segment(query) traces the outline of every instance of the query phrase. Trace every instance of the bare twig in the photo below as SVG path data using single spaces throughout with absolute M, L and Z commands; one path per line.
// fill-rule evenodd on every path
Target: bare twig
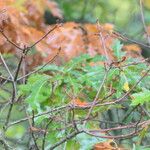
M 150 39 L 147 27 L 146 26 L 144 16 L 143 3 L 142 5 L 143 1 L 144 0 L 139 0 L 140 4 L 140 8 L 141 18 L 143 25 L 144 30 L 147 37 L 147 39 L 150 46 Z
M 128 37 L 129 36 L 124 35 L 118 31 L 116 33 L 115 31 L 113 32 L 114 36 L 117 36 L 120 40 L 127 41 L 131 43 L 137 44 L 145 48 L 150 48 L 150 46 L 145 44 L 141 42 Z
M 94 134 L 85 130 L 83 132 L 89 135 L 96 137 L 108 139 L 125 139 L 130 138 L 137 135 L 141 130 L 134 131 L 128 134 L 124 134 L 126 135 L 122 134 L 124 135 L 116 135 L 118 136 L 109 135 L 111 136 L 107 135 L 109 136 L 105 135 L 100 135 Z
M 34 111 L 32 111 L 32 122 L 32 124 L 30 119 L 28 119 L 30 127 L 31 135 L 35 146 L 36 150 L 39 150 L 38 143 L 37 145 L 37 140 L 35 136 L 33 131 L 32 130 L 33 126 L 34 128 Z M 29 116 L 26 110 L 27 117 L 29 118 Z
M 22 51 L 24 50 L 24 49 L 20 47 L 15 43 L 9 39 L 5 33 L 4 34 L 3 30 L 0 30 L 1 33 L 6 40 L 12 45 L 18 49 Z
M 2 76 L 0 76 L 0 77 L 2 80 L 12 82 L 12 80 L 8 78 L 6 78 Z
M 44 133 L 42 145 L 42 150 L 45 150 L 45 145 L 47 132 L 45 132 Z M 48 128 L 50 124 L 53 120 L 54 119 L 50 119 L 46 125 L 45 130 L 46 131 Z
M 44 39 L 53 31 L 57 28 L 61 26 L 61 24 L 56 24 L 53 28 L 48 31 L 45 35 L 38 40 L 32 45 L 27 48 L 30 49 L 32 48 L 39 43 Z
M 54 149 L 62 144 L 67 141 L 71 139 L 77 135 L 83 132 L 84 131 L 76 131 L 74 132 L 73 132 L 65 137 L 65 138 L 62 139 L 58 142 L 52 146 L 51 147 L 49 150 L 54 150 Z
M 8 124 L 10 116 L 11 111 L 13 106 L 13 102 L 16 96 L 17 91 L 16 86 L 16 81 L 15 83 L 14 78 L 10 70 L 9 69 L 9 68 L 6 63 L 1 53 L 0 52 L 0 57 L 4 66 L 6 69 L 11 78 L 12 82 L 13 89 L 12 93 L 12 97 L 10 103 L 10 105 L 6 119 L 5 127 L 7 124 Z
M 41 113 L 34 116 L 34 118 L 45 115 L 49 114 L 53 112 L 60 111 L 61 110 L 69 107 L 69 105 L 63 105 L 65 106 L 58 107 L 48 111 L 44 112 Z M 9 124 L 8 124 L 7 128 L 9 128 L 9 127 L 23 122 L 29 120 L 27 119 L 32 119 L 33 116 L 29 116 L 29 117 L 24 118 L 16 121 Z
M 106 72 L 102 81 L 100 84 L 99 88 L 95 97 L 91 105 L 88 113 L 86 117 L 86 121 L 84 123 L 84 127 L 86 123 L 87 121 L 87 117 L 88 119 L 94 107 L 95 106 L 98 99 L 98 97 L 102 89 L 107 78 L 108 72 L 110 71 L 111 67 L 109 67 L 106 71 Z
M 61 25 L 56 24 L 52 29 L 48 31 L 45 35 L 35 42 L 33 45 L 26 47 L 27 49 L 31 49 L 32 48 L 40 42 L 46 37 L 53 31 L 58 27 Z M 4 38 L 12 45 L 18 49 L 22 51 L 26 50 L 24 49 L 26 48 L 22 48 L 20 47 L 15 43 L 9 39 L 7 35 L 6 35 L 2 29 L 0 29 L 0 31 Z
M 39 72 L 41 70 L 50 63 L 52 63 L 56 58 L 60 52 L 61 48 L 59 48 L 58 51 L 55 56 L 42 66 L 38 69 L 31 72 L 17 79 L 18 82 L 20 80 L 31 75 L 32 74 Z
M 109 55 L 107 51 L 108 51 L 106 45 L 105 40 L 102 33 L 103 30 L 98 21 L 97 22 L 97 27 L 99 31 L 99 35 L 102 47 L 103 47 L 107 61 L 110 65 L 111 61 L 111 59 L 110 61 Z
M 10 76 L 13 81 L 14 79 L 14 78 L 11 72 L 4 59 L 1 53 L 0 52 L 0 57 L 4 66 L 6 69 L 6 70 Z

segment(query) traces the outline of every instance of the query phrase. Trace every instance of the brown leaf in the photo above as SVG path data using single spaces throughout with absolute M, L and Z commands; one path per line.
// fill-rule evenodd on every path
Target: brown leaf
M 112 140 L 109 140 L 105 142 L 98 143 L 95 145 L 94 146 L 94 150 L 128 150 L 120 147 L 118 147 L 115 143 L 114 144 Z

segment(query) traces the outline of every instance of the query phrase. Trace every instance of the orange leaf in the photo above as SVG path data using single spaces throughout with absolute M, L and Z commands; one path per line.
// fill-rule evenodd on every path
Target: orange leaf
M 116 144 L 113 144 L 115 143 L 111 140 L 109 140 L 105 142 L 98 143 L 95 145 L 93 150 L 127 150 L 125 149 L 117 146 L 116 148 Z
M 130 44 L 123 46 L 123 49 L 128 53 L 126 54 L 132 57 L 137 57 L 141 56 L 141 51 L 142 51 L 139 45 L 135 44 Z
M 72 100 L 74 105 L 76 106 L 83 107 L 88 106 L 88 103 L 84 101 L 81 101 L 81 100 L 77 98 L 77 99 Z

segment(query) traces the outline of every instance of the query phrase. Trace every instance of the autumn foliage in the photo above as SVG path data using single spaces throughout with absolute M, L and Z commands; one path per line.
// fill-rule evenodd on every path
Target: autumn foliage
M 45 62 L 50 59 L 54 57 L 61 46 L 61 51 L 56 61 L 59 64 L 71 59 L 72 58 L 81 54 L 87 53 L 93 56 L 97 54 L 106 55 L 109 59 L 113 59 L 113 54 L 111 46 L 113 42 L 116 38 L 121 38 L 117 35 L 113 34 L 114 26 L 111 24 L 97 25 L 99 24 L 81 24 L 73 22 L 67 22 L 69 23 L 64 23 L 56 28 L 51 34 L 46 37 L 39 43 L 35 47 L 38 52 L 36 55 L 31 55 L 32 59 L 28 59 L 29 64 L 34 66 L 42 63 L 40 62 Z M 48 25 L 44 23 L 44 13 L 47 8 L 51 11 L 52 15 L 61 19 L 63 18 L 63 14 L 54 1 L 42 0 L 38 0 L 33 2 L 32 0 L 22 0 L 21 2 L 13 0 L 7 0 L 5 1 L 0 1 L 0 11 L 1 9 L 0 18 L 0 28 L 11 41 L 15 43 L 20 47 L 28 46 L 35 42 L 39 39 L 56 25 Z M 0 34 L 0 49 L 2 53 L 15 53 L 18 55 L 16 47 L 12 45 L 8 44 L 7 40 Z M 125 46 L 125 50 L 129 51 L 130 55 L 134 54 L 136 50 L 139 56 L 141 49 L 136 45 L 128 45 L 130 46 Z M 36 57 L 38 57 L 40 61 L 37 61 Z M 98 35 L 101 34 L 101 36 Z

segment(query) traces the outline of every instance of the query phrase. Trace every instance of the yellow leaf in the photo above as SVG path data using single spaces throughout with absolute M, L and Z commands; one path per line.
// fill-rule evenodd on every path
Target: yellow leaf
M 125 91 L 129 91 L 130 87 L 129 89 L 129 85 L 128 82 L 125 82 L 123 88 Z

